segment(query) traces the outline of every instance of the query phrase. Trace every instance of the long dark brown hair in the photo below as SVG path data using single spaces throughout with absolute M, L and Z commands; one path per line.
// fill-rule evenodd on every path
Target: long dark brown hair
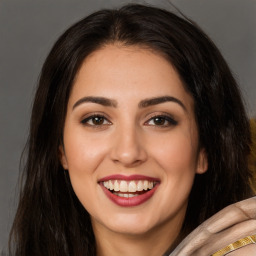
M 51 256 L 89 256 L 96 255 L 95 240 L 89 215 L 77 198 L 71 186 L 68 173 L 63 170 L 59 160 L 59 147 L 62 142 L 62 135 L 68 100 L 74 79 L 83 61 L 89 54 L 105 45 L 118 42 L 124 45 L 136 45 L 152 49 L 165 57 L 175 68 L 183 82 L 186 89 L 194 99 L 196 119 L 200 138 L 200 145 L 205 148 L 208 157 L 209 167 L 207 172 L 202 175 L 196 175 L 194 184 L 190 196 L 187 212 L 182 230 L 177 241 L 178 242 L 193 229 L 206 219 L 227 205 L 250 196 L 248 178 L 247 159 L 250 138 L 248 122 L 238 87 L 225 61 L 216 47 L 195 23 L 164 10 L 152 7 L 140 5 L 128 5 L 116 10 L 104 10 L 96 12 L 75 24 L 64 33 L 55 44 L 43 66 L 34 102 L 30 126 L 30 132 L 26 148 L 26 164 L 23 170 L 23 181 L 19 204 L 10 237 L 10 247 L 12 255 L 23 256 L 31 255 L 36 256 L 46 255 Z

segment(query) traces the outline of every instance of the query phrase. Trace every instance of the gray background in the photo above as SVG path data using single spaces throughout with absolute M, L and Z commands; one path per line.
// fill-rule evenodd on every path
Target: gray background
M 105 0 L 4 0 L 0 0 L 0 250 L 5 249 L 8 235 L 16 207 L 18 192 L 17 185 L 19 169 L 19 159 L 27 137 L 30 111 L 34 90 L 42 64 L 53 43 L 62 32 L 69 26 L 91 12 L 104 7 L 115 7 L 132 1 Z M 240 85 L 247 105 L 247 109 L 250 116 L 256 116 L 256 29 L 256 0 L 171 0 L 183 13 L 197 22 L 212 38 L 223 53 Z M 172 10 L 174 9 L 168 1 L 156 1 L 150 0 L 143 3 L 149 3 Z M 133 1 L 142 3 L 144 1 Z

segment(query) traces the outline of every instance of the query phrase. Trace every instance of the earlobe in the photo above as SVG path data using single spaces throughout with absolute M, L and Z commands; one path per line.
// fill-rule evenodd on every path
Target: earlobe
M 62 167 L 66 170 L 68 169 L 68 165 L 65 153 L 64 147 L 65 146 L 61 145 L 59 147 L 59 157 Z
M 202 174 L 206 172 L 208 168 L 208 159 L 207 154 L 204 148 L 201 148 L 199 154 L 198 159 L 197 172 L 195 173 L 200 174 Z

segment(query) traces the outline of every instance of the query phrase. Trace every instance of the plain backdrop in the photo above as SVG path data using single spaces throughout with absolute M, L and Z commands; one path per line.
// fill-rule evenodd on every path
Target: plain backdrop
M 27 135 L 32 101 L 41 67 L 46 56 L 57 37 L 63 33 L 67 27 L 92 12 L 102 8 L 117 7 L 132 1 L 119 0 L 0 0 L 0 251 L 7 248 L 8 235 L 15 212 L 19 190 L 17 186 L 19 170 L 19 161 L 21 153 L 25 144 Z M 221 50 L 239 83 L 246 103 L 249 116 L 256 116 L 256 26 L 256 0 L 192 0 L 152 1 L 134 1 L 132 2 L 147 3 L 175 11 L 170 2 L 174 4 L 186 15 L 197 22 L 213 40 Z

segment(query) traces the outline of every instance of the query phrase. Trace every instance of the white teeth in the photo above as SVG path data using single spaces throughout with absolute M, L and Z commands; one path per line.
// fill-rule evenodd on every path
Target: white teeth
M 121 179 L 120 186 L 120 191 L 123 192 L 127 192 L 128 190 L 128 185 L 126 181 L 122 180 Z
M 138 196 L 138 194 L 129 194 L 129 198 Z
M 108 181 L 104 181 L 103 183 L 104 187 L 107 187 L 105 188 L 109 189 L 109 182 Z
M 153 188 L 157 183 L 157 182 L 150 181 L 146 180 L 142 180 L 134 181 L 136 180 L 131 181 L 119 180 L 108 180 L 110 181 L 105 181 L 103 182 L 103 186 L 108 189 L 117 192 L 128 192 L 133 193 L 137 191 L 149 190 Z
M 143 191 L 144 185 L 143 187 L 143 182 L 141 181 L 140 180 L 137 184 L 137 191 Z
M 130 198 L 133 197 L 140 195 L 138 194 L 127 194 L 123 193 L 125 194 L 119 193 L 114 192 L 114 194 L 120 197 Z
M 114 186 L 111 180 L 109 182 L 109 188 L 110 190 L 114 190 Z
M 136 188 L 137 188 L 135 181 L 130 181 L 129 184 L 128 188 L 128 192 L 136 192 Z
M 144 190 L 147 190 L 148 188 L 148 181 L 146 180 L 143 182 Z
M 114 191 L 119 191 L 120 189 L 119 188 L 119 184 L 117 180 L 115 180 L 114 185 Z

